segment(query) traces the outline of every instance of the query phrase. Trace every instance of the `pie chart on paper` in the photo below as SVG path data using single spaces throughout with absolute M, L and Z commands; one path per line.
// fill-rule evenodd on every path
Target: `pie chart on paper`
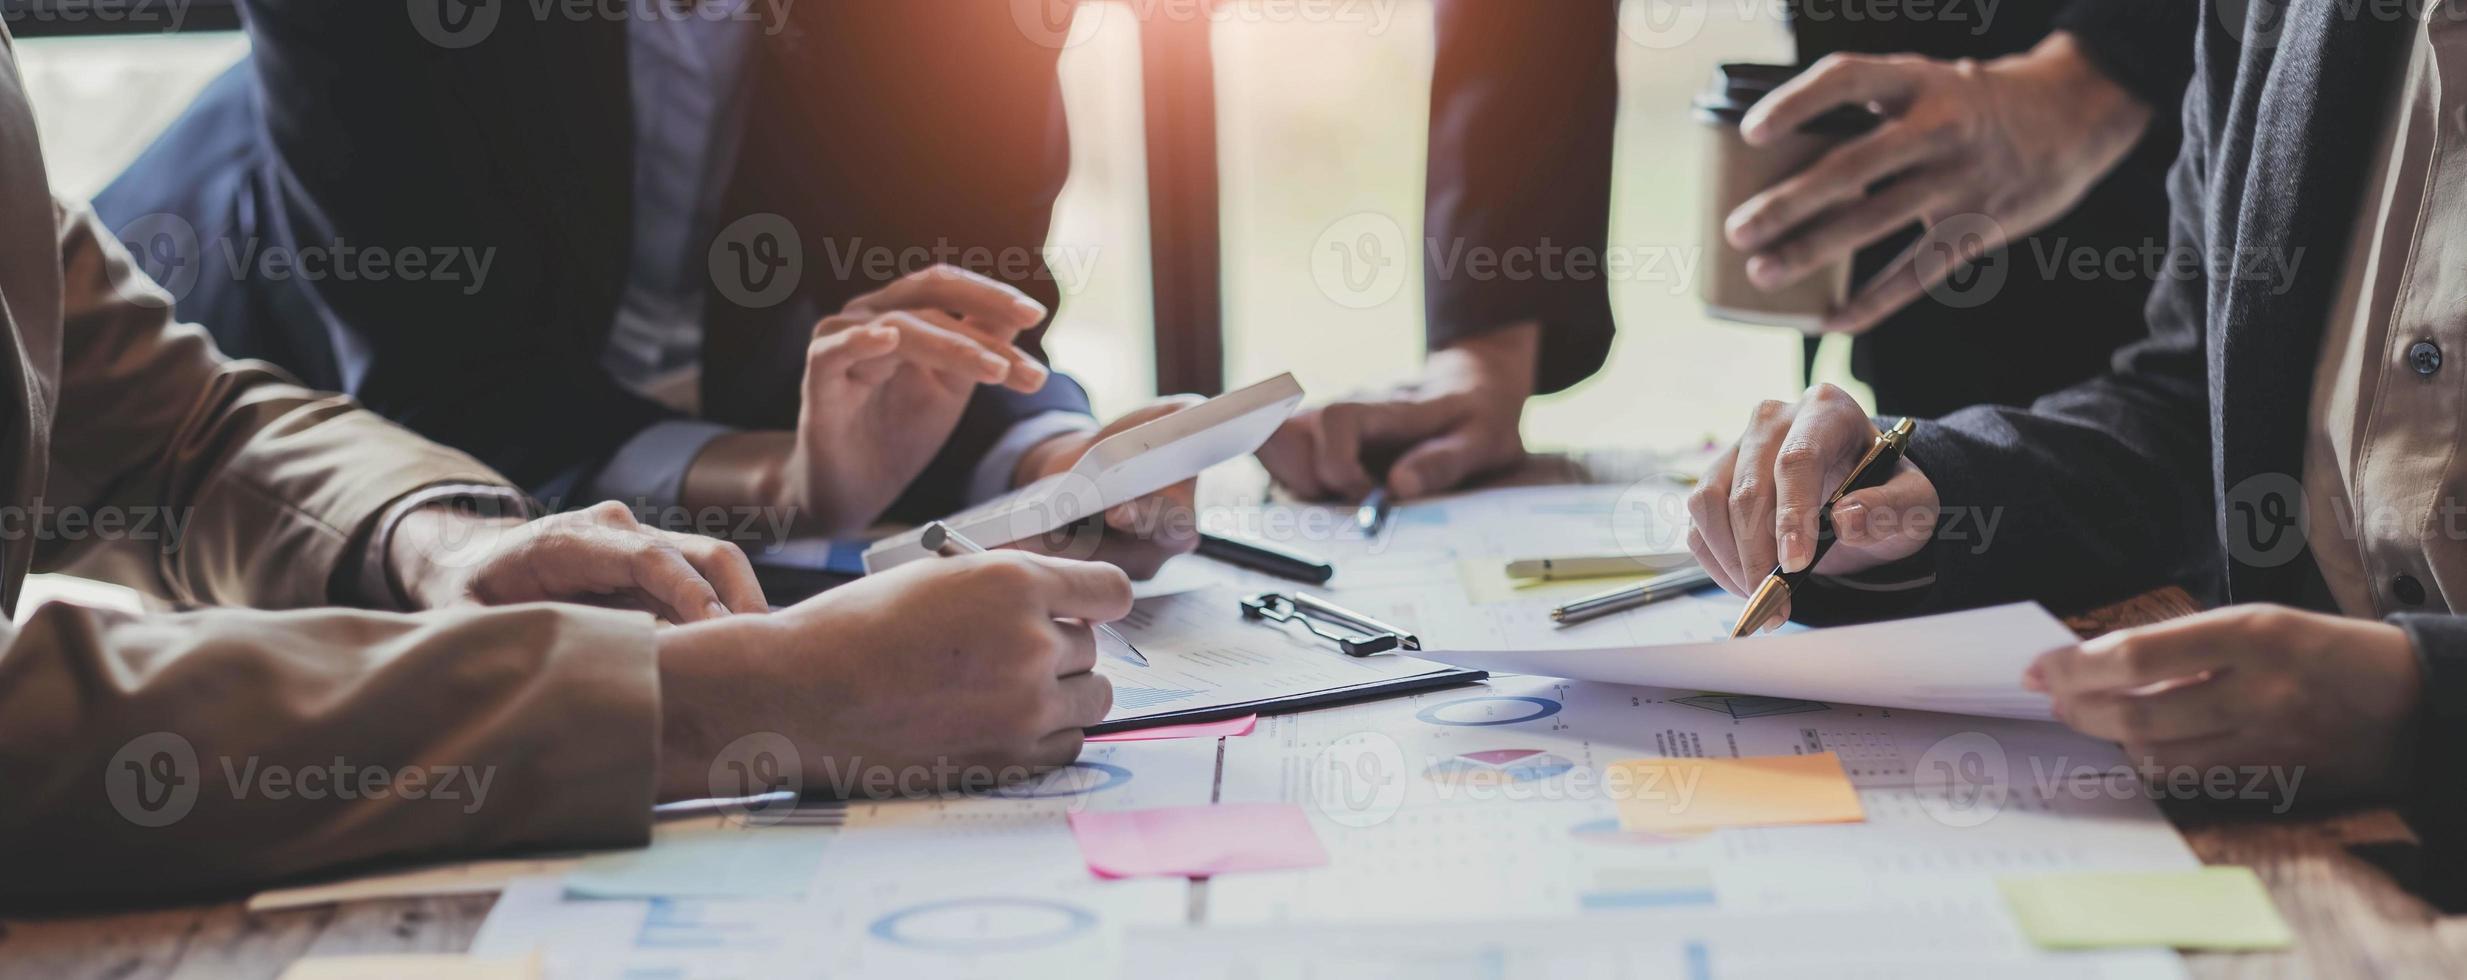
M 1435 783 L 1457 786 L 1489 787 L 1539 782 L 1565 774 L 1574 768 L 1574 763 L 1564 757 L 1537 749 L 1496 749 L 1464 753 L 1438 762 L 1426 769 L 1424 776 Z

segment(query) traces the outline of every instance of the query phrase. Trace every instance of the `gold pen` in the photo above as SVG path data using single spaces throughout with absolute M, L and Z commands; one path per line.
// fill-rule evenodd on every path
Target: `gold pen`
M 1787 572 L 1778 564 L 1752 595 L 1733 629 L 1732 638 L 1744 637 L 1762 628 L 1811 574 L 1836 540 L 1830 514 L 1835 504 L 1850 493 L 1876 486 L 1889 480 L 1896 465 L 1906 452 L 1915 423 L 1906 417 L 1877 437 L 1840 486 L 1825 500 L 1819 510 L 1816 544 L 1808 565 L 1797 572 Z

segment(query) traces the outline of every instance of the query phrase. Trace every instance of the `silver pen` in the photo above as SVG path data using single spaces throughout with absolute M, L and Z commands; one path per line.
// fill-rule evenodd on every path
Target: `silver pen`
M 940 521 L 935 521 L 923 526 L 920 542 L 924 548 L 944 557 L 952 557 L 965 554 L 984 554 L 988 551 Z M 1129 659 L 1141 667 L 1152 666 L 1147 657 L 1109 624 L 1092 624 L 1095 630 L 1119 643 L 1129 654 Z
M 1552 610 L 1550 616 L 1555 623 L 1567 625 L 1683 595 L 1714 583 L 1710 574 L 1700 567 L 1666 574 L 1635 584 L 1582 598 Z
M 1383 487 L 1376 487 L 1357 506 L 1355 518 L 1357 527 L 1366 537 L 1375 537 L 1383 530 L 1393 508 L 1388 491 Z

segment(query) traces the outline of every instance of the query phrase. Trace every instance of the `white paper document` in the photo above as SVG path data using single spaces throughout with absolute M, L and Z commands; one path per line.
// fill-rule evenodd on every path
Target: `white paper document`
M 1746 638 L 1650 646 L 1572 650 L 1425 651 L 1419 656 L 1438 662 L 1488 670 L 1626 684 L 1853 703 L 1982 716 L 2044 720 L 2052 717 L 2047 698 L 2020 686 L 2024 670 L 2038 655 L 2079 642 L 2077 636 L 2037 604 L 2017 604 L 1920 618 Z
M 1123 977 L 1187 980 L 1312 980 L 1333 976 L 1356 980 L 1494 980 L 1513 977 L 1589 980 L 1846 977 L 1937 978 L 2071 978 L 2075 980 L 2168 980 L 2185 976 L 2180 959 L 2163 950 L 2050 954 L 2030 947 L 1996 916 L 1961 910 L 1929 910 L 1926 914 L 1730 915 L 1658 914 L 1562 921 L 1398 926 L 1306 925 L 1266 928 L 1140 928 L 1128 933 Z
M 1263 708 L 1297 697 L 1373 692 L 1385 686 L 1427 678 L 1436 683 L 1460 670 L 1394 653 L 1355 658 L 1344 654 L 1331 642 L 1305 633 L 1301 625 L 1245 620 L 1240 613 L 1240 594 L 1219 587 L 1137 600 L 1131 615 L 1115 625 L 1148 660 L 1144 667 L 1101 638 L 1099 670 L 1114 684 L 1114 702 L 1107 724 L 1164 718 L 1206 709 Z
M 1099 440 L 1071 469 L 944 519 L 943 523 L 982 547 L 997 547 L 1057 529 L 1199 475 L 1204 469 L 1256 450 L 1289 417 L 1305 395 L 1291 374 L 1283 374 Z M 922 546 L 920 529 L 885 538 L 864 553 L 866 570 L 874 573 L 932 555 Z

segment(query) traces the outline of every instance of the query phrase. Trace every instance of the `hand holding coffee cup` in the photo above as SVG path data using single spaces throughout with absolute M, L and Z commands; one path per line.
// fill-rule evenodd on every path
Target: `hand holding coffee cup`
M 2071 209 L 2134 148 L 2151 117 L 2150 110 L 2085 57 L 2069 33 L 2058 31 L 2030 51 L 1986 62 L 1937 60 L 1915 56 L 1829 55 L 1801 74 L 1772 66 L 1725 66 L 1712 120 L 1717 192 L 1708 231 L 1718 259 L 1704 289 L 1716 314 L 1733 305 L 1755 318 L 1801 325 L 1821 305 L 1814 327 L 1825 332 L 1864 332 L 1976 258 L 2045 226 Z M 1845 269 L 1856 251 L 1915 225 L 1925 229 L 1908 248 L 1850 293 Z

